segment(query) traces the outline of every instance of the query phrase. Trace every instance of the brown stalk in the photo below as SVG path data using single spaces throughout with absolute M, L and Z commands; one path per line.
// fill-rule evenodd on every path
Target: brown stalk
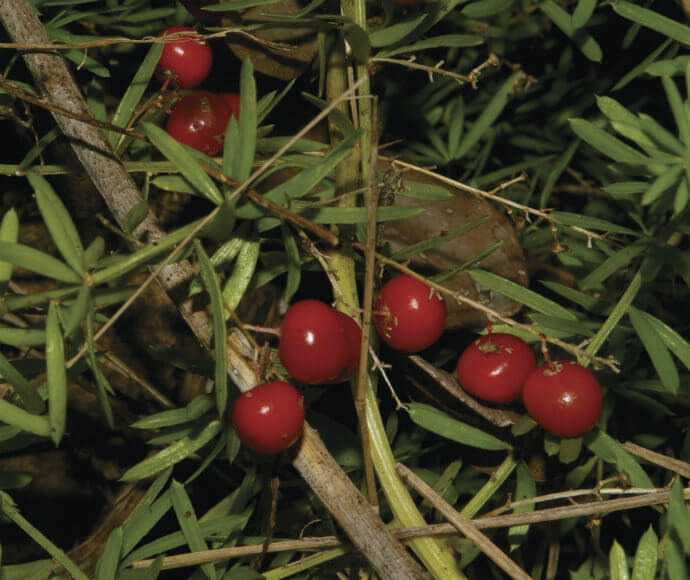
M 419 580 L 427 576 L 390 532 L 325 448 L 316 431 L 305 425 L 304 435 L 296 453 L 293 464 L 365 556 L 382 579 Z M 120 161 L 113 152 L 101 129 L 76 118 L 87 119 L 90 114 L 82 95 L 62 58 L 56 53 L 31 52 L 23 55 L 26 64 L 47 103 L 70 112 L 69 116 L 53 112 L 56 121 L 71 144 L 77 156 L 107 204 L 116 221 L 122 226 L 129 211 L 143 200 L 140 192 Z M 0 0 L 0 18 L 13 42 L 24 44 L 49 44 L 49 38 L 28 0 Z M 181 261 L 162 267 L 158 279 L 162 287 L 173 295 L 195 274 L 189 262 Z M 242 391 L 254 386 L 256 378 L 250 362 L 228 344 L 228 359 L 231 378 Z M 204 312 L 192 312 L 191 300 L 178 305 L 180 313 L 200 342 L 208 348 L 211 344 L 208 315 Z M 155 216 L 150 212 L 134 232 L 135 239 L 150 244 L 166 234 L 157 226 Z

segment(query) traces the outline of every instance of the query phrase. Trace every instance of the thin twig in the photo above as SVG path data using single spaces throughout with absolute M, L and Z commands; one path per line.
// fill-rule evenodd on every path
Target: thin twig
M 453 526 L 470 540 L 498 566 L 512 578 L 518 580 L 531 580 L 530 576 L 523 570 L 472 523 L 458 512 L 435 491 L 410 469 L 399 462 L 395 467 L 402 478 L 434 506 Z
M 467 76 L 452 72 L 436 66 L 430 66 L 417 63 L 412 60 L 406 60 L 381 57 L 374 57 L 370 59 L 371 64 L 382 63 L 391 64 L 403 66 L 412 69 L 424 71 L 431 74 L 436 74 L 452 78 L 461 84 L 467 83 L 471 83 L 471 79 Z
M 690 463 L 677 459 L 668 457 L 664 455 L 645 448 L 629 441 L 620 445 L 628 452 L 652 463 L 674 472 L 685 478 L 690 478 Z

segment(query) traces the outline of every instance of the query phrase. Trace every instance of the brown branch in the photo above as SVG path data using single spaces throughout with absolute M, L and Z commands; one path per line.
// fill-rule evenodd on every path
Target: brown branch
M 647 449 L 634 443 L 628 441 L 620 445 L 628 452 L 652 463 L 674 472 L 686 478 L 690 478 L 690 463 L 677 459 L 671 458 L 659 453 Z
M 382 579 L 397 580 L 420 580 L 427 576 L 386 527 L 329 453 L 314 430 L 305 424 L 304 436 L 297 449 L 293 464 L 369 561 Z M 56 121 L 73 146 L 75 152 L 110 209 L 117 222 L 122 225 L 129 211 L 143 199 L 133 181 L 113 152 L 101 130 L 83 121 L 54 113 Z M 23 55 L 28 68 L 47 101 L 53 105 L 85 118 L 89 116 L 89 110 L 63 59 L 57 54 L 33 52 Z M 25 44 L 47 44 L 49 40 L 44 28 L 27 0 L 0 0 L 0 18 L 13 42 Z M 254 386 L 256 379 L 250 362 L 228 344 L 229 376 L 242 391 Z M 193 276 L 191 264 L 185 260 L 164 266 L 158 279 L 165 291 L 173 293 Z M 205 312 L 192 312 L 191 301 L 187 300 L 178 306 L 181 314 L 203 346 L 210 347 L 209 318 Z M 133 233 L 137 240 L 151 242 L 164 236 L 164 232 L 157 226 L 155 216 L 150 212 Z

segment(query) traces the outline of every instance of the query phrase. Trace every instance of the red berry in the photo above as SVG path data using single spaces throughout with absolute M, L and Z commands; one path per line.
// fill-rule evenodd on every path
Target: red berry
M 235 93 L 222 93 L 221 95 L 226 102 L 232 112 L 232 115 L 239 119 L 240 103 L 240 95 Z
M 232 419 L 234 428 L 239 438 L 249 449 L 262 453 L 275 453 L 285 450 L 298 439 L 302 431 L 304 419 L 304 410 L 303 399 L 295 387 L 288 383 L 279 381 L 261 384 L 239 396 L 232 407 Z
M 176 84 L 181 88 L 191 88 L 197 86 L 206 79 L 211 68 L 213 58 L 211 49 L 208 45 L 192 28 L 184 26 L 171 26 L 160 32 L 159 37 L 185 32 L 190 33 L 179 40 L 170 41 L 166 43 L 156 69 L 156 76 L 162 82 L 172 75 Z
M 348 361 L 345 367 L 340 374 L 333 382 L 341 382 L 346 381 L 353 377 L 359 368 L 361 339 L 362 341 L 362 334 L 360 326 L 349 316 L 339 311 L 333 310 L 343 330 L 348 344 Z
M 529 414 L 547 431 L 560 437 L 575 437 L 584 434 L 596 423 L 601 413 L 603 401 L 600 385 L 593 373 L 578 364 L 568 361 L 558 361 L 539 367 L 526 381 L 523 392 L 523 399 Z
M 183 97 L 175 106 L 167 122 L 166 129 L 169 134 L 177 140 L 190 146 L 208 155 L 215 155 L 221 150 L 226 127 L 231 115 L 231 111 L 223 98 L 219 95 L 201 91 L 195 91 Z
M 279 356 L 284 367 L 295 379 L 308 384 L 315 384 L 332 382 L 342 374 L 350 359 L 350 346 L 345 332 L 335 311 L 322 302 L 315 300 L 305 300 L 293 304 L 288 310 L 284 318 L 279 349 Z
M 533 350 L 521 339 L 513 335 L 501 333 L 493 333 L 479 338 L 466 348 L 457 363 L 458 380 L 466 391 L 488 401 L 497 402 L 510 402 L 520 397 L 525 381 L 538 366 Z
M 380 291 L 374 306 L 374 323 L 380 337 L 393 348 L 406 352 L 416 352 L 427 348 L 439 338 L 444 329 L 446 317 L 446 307 L 441 297 L 426 284 L 409 275 L 401 275 L 387 282 Z

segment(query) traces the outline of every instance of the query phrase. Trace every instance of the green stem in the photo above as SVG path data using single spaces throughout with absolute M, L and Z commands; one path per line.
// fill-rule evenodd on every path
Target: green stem
M 5 493 L 0 491 L 0 512 L 6 515 L 49 554 L 56 561 L 76 580 L 89 580 L 86 574 L 79 569 L 67 556 L 63 551 L 54 544 L 27 520 L 22 516 L 11 497 Z
M 499 489 L 517 466 L 517 462 L 513 454 L 509 454 L 499 467 L 492 474 L 487 482 L 471 499 L 460 512 L 462 516 L 468 519 L 473 519 L 478 512 L 486 503 Z

